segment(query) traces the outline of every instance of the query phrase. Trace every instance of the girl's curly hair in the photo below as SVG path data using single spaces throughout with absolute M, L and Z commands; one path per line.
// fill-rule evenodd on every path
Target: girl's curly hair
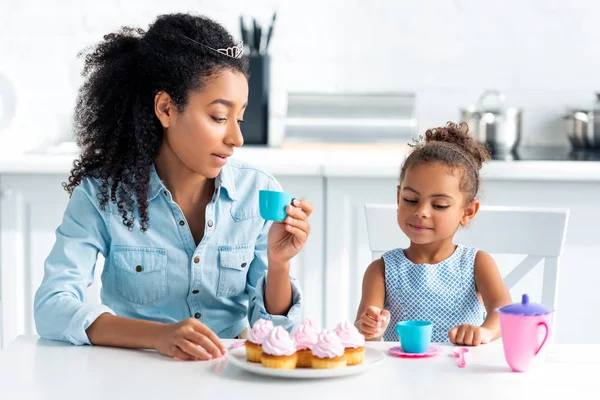
M 465 122 L 458 123 L 448 122 L 446 126 L 427 130 L 423 142 L 417 142 L 414 150 L 406 159 L 401 169 L 400 182 L 402 182 L 408 169 L 413 166 L 425 163 L 437 163 L 445 165 L 453 170 L 460 169 L 461 173 L 461 181 L 460 188 L 466 195 L 466 201 L 469 202 L 476 198 L 480 185 L 479 172 L 485 162 L 490 159 L 490 153 L 487 147 L 475 141 L 473 137 L 468 134 L 468 126 Z
M 83 152 L 74 162 L 68 182 L 63 183 L 63 187 L 71 194 L 86 176 L 101 180 L 98 198 L 100 208 L 104 210 L 109 202 L 115 203 L 125 226 L 132 230 L 134 226 L 136 205 L 142 232 L 147 230 L 149 222 L 147 196 L 151 166 L 159 151 L 163 138 L 163 129 L 154 111 L 154 98 L 157 93 L 166 91 L 171 97 L 180 113 L 185 109 L 190 91 L 201 90 L 208 77 L 224 69 L 230 69 L 248 75 L 248 61 L 246 57 L 235 59 L 216 52 L 200 44 L 217 49 L 235 46 L 234 39 L 221 25 L 206 17 L 187 14 L 160 15 L 146 32 L 138 28 L 123 27 L 118 32 L 105 35 L 103 41 L 78 55 L 86 57 L 82 74 L 85 80 L 79 91 L 76 104 L 74 125 L 78 144 Z

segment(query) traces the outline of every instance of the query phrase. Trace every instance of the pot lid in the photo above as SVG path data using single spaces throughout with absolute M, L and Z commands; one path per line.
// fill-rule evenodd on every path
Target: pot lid
M 518 108 L 506 106 L 505 102 L 506 100 L 506 95 L 498 90 L 485 90 L 479 97 L 475 105 L 472 105 L 466 108 L 467 111 L 477 113 L 505 114 L 509 110 L 512 112 L 520 112 Z
M 541 304 L 535 303 L 530 302 L 528 294 L 523 294 L 521 302 L 508 305 L 498 309 L 497 311 L 501 313 L 506 314 L 526 316 L 534 316 L 545 315 L 554 312 L 554 310 L 545 306 Z
M 584 104 L 580 106 L 573 106 L 568 108 L 569 112 L 573 113 L 577 112 L 581 112 L 585 113 L 590 112 L 600 112 L 600 92 L 595 92 L 595 101 L 590 103 Z

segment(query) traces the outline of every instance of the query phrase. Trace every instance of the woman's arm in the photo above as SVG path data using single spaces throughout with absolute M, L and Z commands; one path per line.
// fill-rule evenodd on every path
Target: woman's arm
M 107 306 L 99 304 L 88 304 L 84 302 L 87 289 L 93 282 L 95 268 L 98 252 L 107 255 L 110 238 L 104 219 L 95 205 L 95 192 L 91 180 L 85 179 L 74 191 L 66 209 L 63 220 L 56 232 L 56 241 L 51 252 L 46 261 L 43 281 L 36 292 L 34 303 L 34 315 L 37 331 L 44 338 L 71 342 L 76 345 L 89 344 L 134 348 L 156 349 L 162 354 L 182 359 L 204 359 L 221 355 L 224 346 L 215 334 L 197 320 L 191 319 L 175 324 L 165 324 L 119 317 Z M 198 344 L 202 346 L 205 350 L 198 348 Z
M 38 334 L 47 339 L 67 341 L 77 345 L 91 344 L 85 331 L 101 314 L 115 314 L 105 305 L 84 303 L 87 288 L 93 283 L 95 269 L 98 253 L 106 255 L 108 251 L 109 235 L 103 218 L 93 201 L 94 188 L 92 182 L 85 178 L 72 194 L 60 225 L 56 231 L 56 241 L 45 263 L 43 280 L 35 295 L 34 304 L 34 317 Z

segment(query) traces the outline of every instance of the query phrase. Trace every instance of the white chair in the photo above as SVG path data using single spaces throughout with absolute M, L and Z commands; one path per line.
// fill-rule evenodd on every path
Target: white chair
M 502 254 L 527 255 L 516 267 L 503 278 L 509 290 L 531 271 L 539 263 L 543 260 L 543 274 L 541 304 L 557 309 L 557 292 L 559 265 L 559 260 L 564 245 L 569 214 L 569 209 L 558 209 L 482 206 L 473 221 L 466 227 L 460 229 L 455 238 L 455 243 L 476 247 L 493 254 Z M 365 206 L 369 245 L 374 259 L 379 258 L 386 251 L 396 248 L 407 248 L 410 242 L 397 225 L 397 204 L 378 205 L 373 203 Z M 552 322 L 556 325 L 556 317 Z

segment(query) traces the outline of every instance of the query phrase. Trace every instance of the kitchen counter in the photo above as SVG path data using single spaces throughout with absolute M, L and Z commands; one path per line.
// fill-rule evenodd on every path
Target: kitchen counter
M 237 150 L 234 156 L 278 176 L 366 177 L 393 178 L 398 176 L 400 165 L 410 150 L 401 147 L 384 147 L 370 146 L 363 150 L 350 148 L 334 149 L 304 148 L 300 149 L 280 148 L 267 148 L 247 146 Z M 525 181 L 529 180 L 558 181 L 600 181 L 600 161 L 536 160 L 512 161 L 492 160 L 482 169 L 483 179 L 500 180 L 514 180 Z M 0 174 L 52 174 L 67 175 L 77 154 L 75 152 L 50 154 L 34 153 L 16 155 L 0 154 Z

